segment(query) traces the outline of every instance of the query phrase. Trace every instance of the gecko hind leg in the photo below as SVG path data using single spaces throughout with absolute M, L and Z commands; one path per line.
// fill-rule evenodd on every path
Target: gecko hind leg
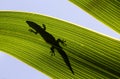
M 54 47 L 53 45 L 50 49 L 51 49 L 50 54 L 51 52 L 51 56 L 55 56 Z
M 68 45 L 64 43 L 67 42 L 65 40 L 57 39 L 57 43 L 59 43 L 59 42 L 64 46 Z

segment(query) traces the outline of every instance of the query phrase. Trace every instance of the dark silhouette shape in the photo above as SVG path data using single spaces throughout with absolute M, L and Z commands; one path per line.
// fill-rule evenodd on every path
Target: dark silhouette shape
M 55 55 L 55 53 L 54 53 L 54 49 L 56 49 L 60 54 L 64 60 L 64 61 L 69 68 L 71 70 L 72 74 L 74 74 L 73 70 L 70 63 L 67 55 L 64 50 L 62 49 L 62 47 L 59 45 L 60 42 L 61 44 L 66 45 L 64 42 L 67 42 L 60 39 L 55 40 L 55 38 L 53 37 L 53 35 L 51 35 L 50 33 L 46 32 L 46 28 L 44 24 L 42 24 L 43 28 L 41 28 L 41 26 L 39 26 L 39 25 L 31 21 L 26 21 L 27 24 L 32 28 L 32 29 L 29 29 L 29 31 L 35 33 L 35 34 L 38 34 L 39 33 L 42 37 L 48 43 L 53 47 L 50 48 L 51 49 L 51 52 L 52 54 L 51 55 Z M 34 29 L 33 31 L 32 29 Z M 35 31 L 34 31 L 35 30 Z

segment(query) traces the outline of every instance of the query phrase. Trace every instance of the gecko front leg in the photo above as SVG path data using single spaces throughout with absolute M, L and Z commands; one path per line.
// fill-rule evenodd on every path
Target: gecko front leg
M 46 30 L 46 28 L 45 24 L 42 24 L 43 28 L 43 30 Z
M 30 29 L 27 31 L 34 32 L 32 33 L 37 34 L 37 32 L 33 31 L 35 30 Z

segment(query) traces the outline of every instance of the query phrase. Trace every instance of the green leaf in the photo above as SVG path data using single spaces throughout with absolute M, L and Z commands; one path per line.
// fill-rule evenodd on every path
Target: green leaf
M 5 52 L 10 55 L 15 57 L 20 60 L 28 64 L 38 70 L 46 74 L 52 78 L 57 78 L 65 79 L 65 78 L 69 79 L 73 78 L 75 79 L 92 78 L 90 79 L 98 78 L 102 79 L 103 78 L 109 78 L 115 79 L 120 77 L 120 41 L 104 35 L 100 34 L 97 33 L 82 27 L 63 21 L 50 17 L 38 14 L 21 12 L 4 11 L 0 11 L 0 50 Z M 51 45 L 45 42 L 43 38 L 38 34 L 37 35 L 27 30 L 30 29 L 30 28 L 26 21 L 32 21 L 36 23 L 41 26 L 43 24 L 47 25 L 46 26 L 46 31 L 51 34 L 56 38 L 56 40 L 59 38 L 65 40 L 67 45 L 68 46 L 64 46 L 60 45 L 66 53 L 68 57 L 72 67 L 75 74 L 76 75 L 73 75 L 67 66 L 57 50 L 55 50 L 55 56 L 51 56 L 50 49 Z
M 68 0 L 70 1 L 77 5 L 79 7 L 86 11 L 86 12 L 90 14 L 97 19 L 111 28 L 115 31 L 119 33 L 120 35 L 120 15 L 119 17 L 120 13 L 120 1 L 118 0 Z

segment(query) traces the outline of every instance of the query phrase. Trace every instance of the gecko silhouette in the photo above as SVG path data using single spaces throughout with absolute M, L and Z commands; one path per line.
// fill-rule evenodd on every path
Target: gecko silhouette
M 67 66 L 67 65 L 74 76 L 74 72 L 72 68 L 69 60 L 67 55 L 64 50 L 62 49 L 62 47 L 59 45 L 59 43 L 63 44 L 63 45 L 67 45 L 64 42 L 67 42 L 60 39 L 57 39 L 57 40 L 54 37 L 53 35 L 50 34 L 50 33 L 46 32 L 46 26 L 44 24 L 42 24 L 43 28 L 41 28 L 41 26 L 31 21 L 26 21 L 26 22 L 32 29 L 29 29 L 29 31 L 35 33 L 35 34 L 40 34 L 44 40 L 45 40 L 47 43 L 51 45 L 51 48 L 50 49 L 51 49 L 51 52 L 52 54 L 51 55 L 55 55 L 54 49 L 56 49 L 62 57 Z M 33 31 L 32 29 L 34 29 Z M 34 31 L 34 30 L 36 30 Z

